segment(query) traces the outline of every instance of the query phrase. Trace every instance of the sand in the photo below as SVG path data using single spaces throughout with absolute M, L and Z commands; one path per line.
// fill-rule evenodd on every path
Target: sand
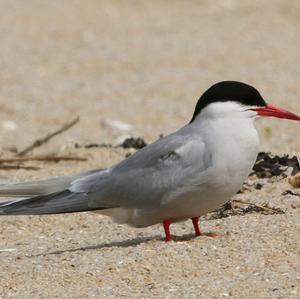
M 88 157 L 88 162 L 61 162 L 57 163 L 27 162 L 27 166 L 37 166 L 39 170 L 0 170 L 0 183 L 29 180 L 69 174 L 95 168 L 102 168 L 122 160 L 130 150 L 106 148 L 76 149 L 74 144 L 105 143 L 115 144 L 126 135 L 139 136 L 150 142 L 158 138 L 159 134 L 168 134 L 189 121 L 198 97 L 208 87 L 217 81 L 231 79 L 244 81 L 256 86 L 267 100 L 300 114 L 300 70 L 299 66 L 300 40 L 300 6 L 298 1 L 103 1 L 65 1 L 12 0 L 0 2 L 0 133 L 1 157 L 12 156 L 11 148 L 21 150 L 36 139 L 56 129 L 77 115 L 81 117 L 80 123 L 33 152 L 33 155 L 55 153 Z M 0 298 L 300 298 L 300 197 L 281 194 L 287 190 L 293 190 L 286 179 L 249 179 L 254 182 L 263 181 L 263 188 L 238 194 L 235 198 L 261 204 L 265 203 L 285 210 L 284 214 L 266 215 L 255 213 L 213 220 L 202 219 L 202 231 L 223 234 L 218 238 L 201 237 L 193 238 L 191 221 L 171 225 L 171 230 L 182 242 L 164 243 L 162 226 L 137 229 L 112 223 L 109 218 L 89 213 L 67 215 L 0 217 Z M 278 153 L 300 154 L 299 123 L 269 119 L 258 122 L 262 149 Z M 132 125 L 132 130 L 123 131 L 107 125 L 108 120 L 117 120 Z

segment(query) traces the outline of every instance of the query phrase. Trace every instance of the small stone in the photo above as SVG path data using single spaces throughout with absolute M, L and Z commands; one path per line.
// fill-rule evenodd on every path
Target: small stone
M 257 190 L 261 190 L 263 188 L 263 184 L 259 183 L 256 183 L 255 186 L 256 191 Z
M 3 129 L 7 130 L 8 131 L 15 131 L 17 128 L 17 124 L 15 122 L 11 121 L 10 121 L 6 120 L 8 121 L 3 121 L 2 124 Z
M 295 188 L 300 188 L 300 173 L 296 174 L 295 176 L 289 177 L 288 181 L 290 185 L 294 187 Z
M 129 124 L 118 120 L 107 119 L 103 121 L 103 124 L 108 127 L 122 131 L 128 131 L 132 130 L 133 126 Z

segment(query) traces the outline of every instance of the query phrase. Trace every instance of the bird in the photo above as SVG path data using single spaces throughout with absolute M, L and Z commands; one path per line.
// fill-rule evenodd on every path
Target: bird
M 36 215 L 69 213 L 90 211 L 111 217 L 115 222 L 141 228 L 163 223 L 166 241 L 171 241 L 170 224 L 191 219 L 197 237 L 202 235 L 199 225 L 199 217 L 215 210 L 230 200 L 238 191 L 249 174 L 256 160 L 259 148 L 259 136 L 255 126 L 256 120 L 262 117 L 273 117 L 300 121 L 300 116 L 283 109 L 267 103 L 256 88 L 243 82 L 233 81 L 221 81 L 213 85 L 202 94 L 195 107 L 191 120 L 178 130 L 144 147 L 120 162 L 105 169 L 98 169 L 69 176 L 56 177 L 38 181 L 0 185 L 0 196 L 10 198 L 0 204 L 0 215 Z

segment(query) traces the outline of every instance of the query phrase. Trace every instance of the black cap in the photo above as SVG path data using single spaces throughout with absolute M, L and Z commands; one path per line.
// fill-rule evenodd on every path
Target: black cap
M 237 102 L 243 105 L 252 106 L 263 107 L 267 105 L 266 103 L 258 91 L 253 87 L 247 84 L 241 82 L 235 81 L 223 81 L 213 85 L 209 89 L 205 91 L 198 101 L 192 118 L 191 122 L 193 122 L 197 115 L 207 106 L 212 103 L 219 102 L 226 102 L 228 101 Z

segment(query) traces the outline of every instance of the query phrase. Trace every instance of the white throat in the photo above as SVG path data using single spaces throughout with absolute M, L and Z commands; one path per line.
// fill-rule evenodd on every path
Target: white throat
M 205 108 L 200 113 L 190 125 L 201 135 L 206 145 L 209 152 L 213 153 L 212 159 L 214 166 L 218 169 L 220 174 L 228 176 L 228 186 L 239 189 L 243 182 L 249 174 L 256 160 L 259 148 L 259 137 L 254 124 L 256 117 L 256 113 L 252 111 L 248 111 L 246 107 L 233 102 L 227 102 L 225 103 L 215 103 L 211 104 Z

